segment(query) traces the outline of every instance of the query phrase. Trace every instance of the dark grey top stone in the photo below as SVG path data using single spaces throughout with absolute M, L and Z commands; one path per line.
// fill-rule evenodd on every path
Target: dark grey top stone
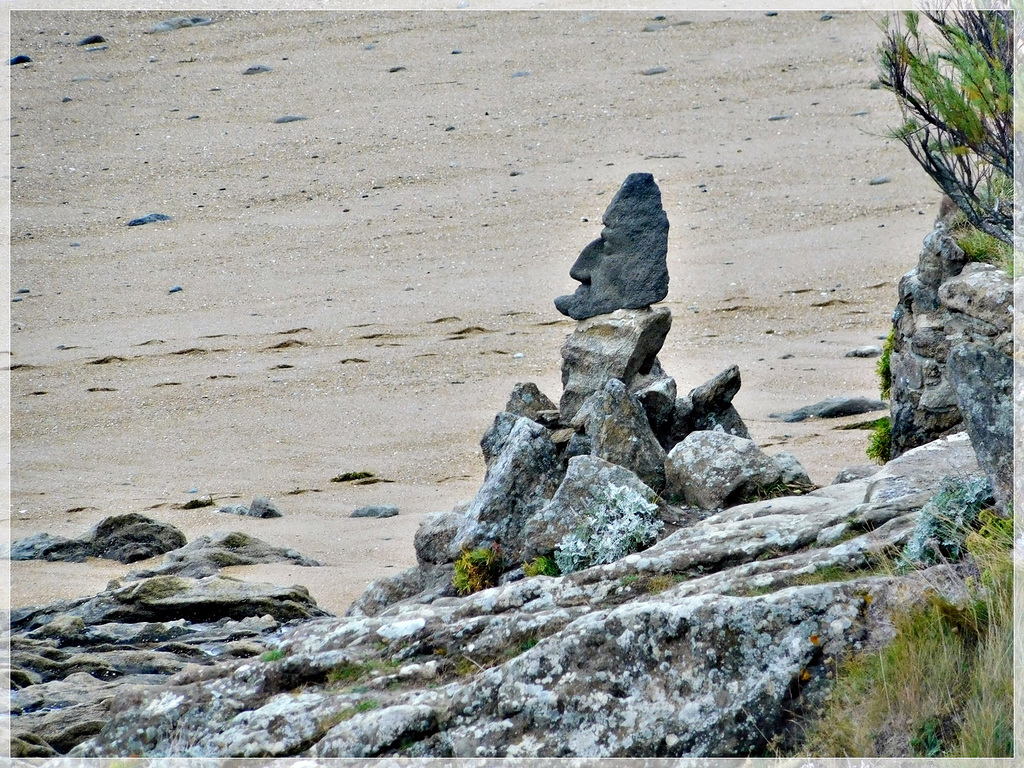
M 554 301 L 558 311 L 576 320 L 580 320 L 622 309 L 639 309 L 665 299 L 668 289 L 667 249 L 669 225 L 667 215 L 662 206 L 660 191 L 651 173 L 633 173 L 628 176 L 603 215 L 604 228 L 599 238 L 585 247 L 570 270 L 570 276 L 581 283 L 574 294 L 560 296 Z

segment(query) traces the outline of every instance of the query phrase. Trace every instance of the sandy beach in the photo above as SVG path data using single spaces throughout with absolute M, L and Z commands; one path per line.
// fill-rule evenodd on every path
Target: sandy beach
M 484 476 L 478 441 L 517 381 L 533 381 L 556 402 L 561 392 L 559 348 L 575 324 L 555 311 L 553 299 L 576 288 L 568 273 L 579 251 L 599 234 L 601 214 L 629 172 L 654 173 L 670 220 L 668 305 L 675 319 L 660 360 L 683 394 L 735 362 L 744 381 L 734 403 L 760 446 L 793 452 L 820 485 L 846 466 L 865 463 L 866 432 L 834 429 L 865 417 L 784 424 L 768 416 L 837 395 L 877 396 L 875 360 L 843 357 L 851 348 L 879 343 L 888 331 L 899 277 L 912 267 L 938 210 L 939 194 L 902 145 L 886 137 L 900 119 L 892 94 L 873 86 L 879 15 L 863 13 L 670 12 L 478 12 L 208 11 L 212 24 L 147 34 L 175 11 L 12 12 L 11 53 L 33 59 L 11 67 L 11 539 L 42 531 L 77 537 L 108 515 L 136 511 L 180 527 L 189 539 L 218 529 L 240 530 L 322 561 L 322 568 L 276 565 L 226 569 L 242 579 L 306 585 L 323 608 L 340 614 L 371 580 L 414 565 L 413 535 L 424 515 L 471 499 Z M 11 604 L 18 606 L 92 594 L 139 566 L 91 559 L 85 563 L 16 562 L 11 567 Z M 270 496 L 286 516 L 263 521 L 180 507 L 207 494 L 220 505 Z M 357 506 L 395 503 L 401 514 L 385 520 L 349 518 Z M 382 482 L 364 485 L 330 481 L 346 471 L 372 471 Z M 129 228 L 128 221 L 152 212 L 172 218 Z M 104 43 L 76 45 L 91 34 Z

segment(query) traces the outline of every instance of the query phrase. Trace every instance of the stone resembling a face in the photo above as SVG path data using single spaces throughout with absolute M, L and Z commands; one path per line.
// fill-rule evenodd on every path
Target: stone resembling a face
M 581 283 L 574 294 L 556 297 L 555 306 L 561 313 L 578 320 L 624 308 L 637 309 L 662 300 L 667 293 L 668 277 L 666 260 L 668 221 L 661 204 L 660 191 L 650 174 L 631 174 L 616 195 L 603 216 L 604 227 L 599 238 L 585 247 L 570 270 L 570 276 Z

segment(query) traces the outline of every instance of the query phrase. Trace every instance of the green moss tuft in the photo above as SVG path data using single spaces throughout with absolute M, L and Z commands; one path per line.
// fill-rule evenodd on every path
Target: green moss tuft
M 882 353 L 876 365 L 876 372 L 879 379 L 880 393 L 882 398 L 886 400 L 890 398 L 892 381 L 891 368 L 891 356 L 895 346 L 896 332 L 895 328 L 892 328 L 889 333 L 883 345 Z
M 468 595 L 497 585 L 504 568 L 504 559 L 499 545 L 495 543 L 488 547 L 483 547 L 472 550 L 464 548 L 461 555 L 454 563 L 455 572 L 451 582 L 460 595 Z
M 878 420 L 874 428 L 871 433 L 866 451 L 867 456 L 874 461 L 880 464 L 884 464 L 890 460 L 891 456 L 892 441 L 891 428 L 891 420 L 887 417 Z
M 555 561 L 552 556 L 539 556 L 530 562 L 523 564 L 524 574 L 528 577 L 542 575 L 554 577 L 560 576 L 561 574 Z

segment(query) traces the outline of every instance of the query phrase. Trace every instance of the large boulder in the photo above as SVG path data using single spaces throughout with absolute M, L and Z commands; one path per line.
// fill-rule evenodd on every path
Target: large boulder
M 449 548 L 448 562 L 453 562 L 464 548 L 472 549 L 496 543 L 500 546 L 509 562 L 520 562 L 524 545 L 523 530 L 526 521 L 551 498 L 565 473 L 549 430 L 526 417 L 517 417 L 489 465 L 482 485 L 469 507 Z
M 602 390 L 591 396 L 577 414 L 573 424 L 583 429 L 590 440 L 592 454 L 607 461 L 629 469 L 658 493 L 665 487 L 665 452 L 652 431 L 645 411 L 639 401 L 628 393 L 624 384 L 617 379 L 610 379 Z
M 570 459 L 565 477 L 552 499 L 527 523 L 525 530 L 526 548 L 524 554 L 526 560 L 553 553 L 565 536 L 572 533 L 585 523 L 590 510 L 608 496 L 607 492 L 612 486 L 625 487 L 637 492 L 640 496 L 657 504 L 662 515 L 667 509 L 665 502 L 633 472 L 619 465 L 595 456 L 578 456 Z
M 668 454 L 666 462 L 666 495 L 671 499 L 680 498 L 690 505 L 706 509 L 713 509 L 743 502 L 762 491 L 767 491 L 780 482 L 782 475 L 782 467 L 758 447 L 753 441 L 718 431 L 696 431 L 689 435 Z
M 1013 401 L 1014 363 L 1012 358 L 989 345 L 970 343 L 953 347 L 948 358 L 947 369 L 959 410 L 963 417 L 979 463 L 989 477 L 999 508 L 1005 513 L 1013 499 Z
M 186 544 L 186 537 L 179 529 L 172 525 L 156 521 L 137 513 L 130 513 L 105 518 L 94 526 L 87 534 L 78 539 L 70 539 L 45 533 L 35 534 L 12 544 L 11 560 L 45 559 L 43 560 L 82 562 L 88 557 L 94 557 L 115 560 L 126 564 L 150 558 L 180 548 Z
M 136 513 L 131 513 L 105 518 L 94 527 L 89 536 L 91 555 L 98 557 L 116 560 L 123 563 L 130 563 L 145 559 L 177 549 L 185 545 L 187 540 L 184 534 L 174 526 L 156 521 Z
M 604 227 L 599 238 L 586 246 L 570 270 L 570 276 L 581 283 L 573 295 L 559 296 L 555 301 L 556 309 L 578 321 L 620 309 L 639 309 L 661 301 L 667 295 L 669 279 L 666 257 L 667 253 L 669 222 L 662 205 L 660 190 L 650 173 L 634 173 L 629 175 L 612 200 L 602 218 Z
M 672 317 L 668 308 L 622 310 L 581 321 L 562 347 L 562 377 L 563 391 L 559 406 L 561 423 L 570 424 L 587 397 L 603 388 L 609 379 L 617 379 L 632 387 L 635 377 L 649 375 L 655 365 L 656 358 L 671 327 Z
M 989 264 L 970 263 L 951 235 L 945 223 L 940 222 L 925 239 L 918 265 L 900 280 L 898 302 L 893 316 L 894 344 L 890 358 L 891 386 L 890 411 L 893 458 L 909 449 L 962 430 L 965 423 L 946 369 L 951 348 L 967 343 L 986 344 L 1007 355 L 1012 354 L 1013 279 L 1003 271 Z

